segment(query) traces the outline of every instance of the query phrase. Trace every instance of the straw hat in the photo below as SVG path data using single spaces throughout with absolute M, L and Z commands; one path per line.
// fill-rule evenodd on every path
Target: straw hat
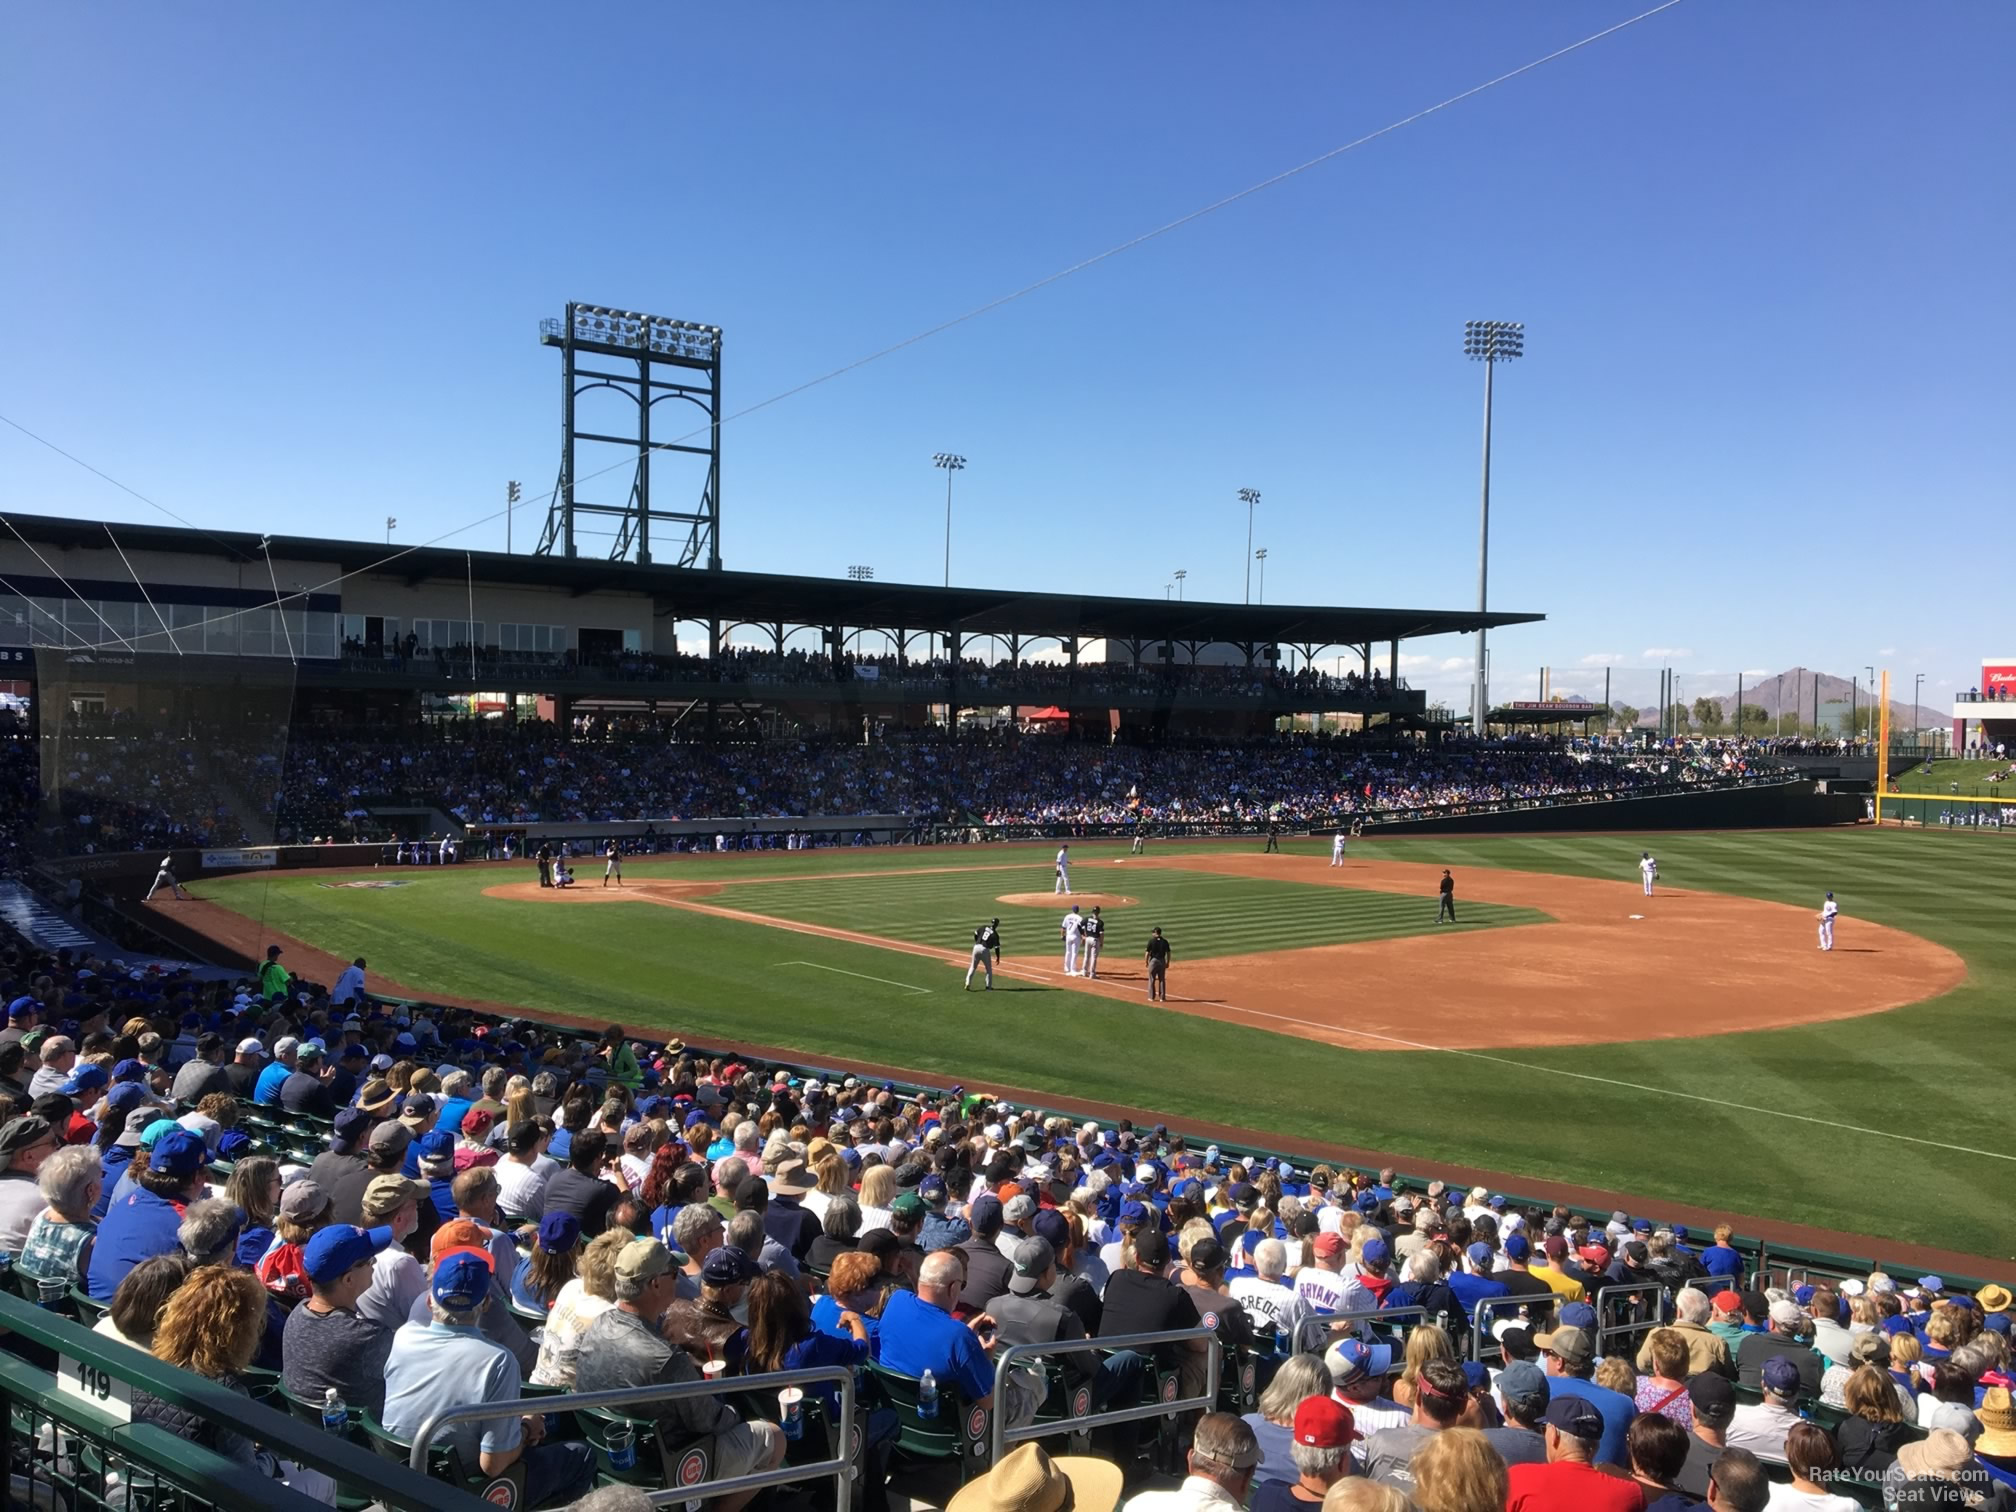
M 1068 1505 L 1075 1512 L 1113 1512 L 1122 1491 L 1122 1472 L 1116 1464 L 1088 1456 L 1049 1456 L 1038 1444 L 1028 1441 L 1003 1457 L 986 1475 L 969 1482 L 947 1502 L 945 1512 L 1059 1512 Z
M 1974 1414 L 1984 1429 L 1973 1446 L 1977 1453 L 1996 1457 L 2016 1457 L 2016 1403 L 2009 1388 L 1998 1386 L 1988 1389 Z
M 1930 1477 L 1952 1480 L 1970 1463 L 1972 1456 L 1965 1436 L 1951 1429 L 1940 1428 L 1931 1430 L 1923 1440 L 1901 1445 L 1897 1452 L 1896 1463 L 1905 1476 L 1913 1478 Z

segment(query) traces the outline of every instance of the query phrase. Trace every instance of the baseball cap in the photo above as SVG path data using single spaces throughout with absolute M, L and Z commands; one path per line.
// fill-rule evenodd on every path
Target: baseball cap
M 948 1188 L 942 1177 L 934 1173 L 926 1176 L 920 1181 L 916 1190 L 919 1196 L 929 1205 L 936 1206 L 943 1204 L 948 1198 Z
M 1189 1254 L 1189 1264 L 1192 1270 L 1200 1272 L 1214 1270 L 1227 1264 L 1227 1256 L 1224 1245 L 1214 1236 L 1204 1235 L 1196 1239 L 1191 1246 Z
M 135 1148 L 141 1145 L 144 1131 L 157 1121 L 159 1109 L 150 1106 L 133 1108 L 127 1115 L 123 1130 L 114 1143 L 121 1147 Z
M 452 1254 L 467 1251 L 482 1254 L 486 1260 L 492 1259 L 490 1247 L 491 1231 L 483 1225 L 467 1218 L 457 1218 L 441 1225 L 434 1233 L 430 1241 L 430 1257 L 437 1265 Z
M 417 1123 L 429 1128 L 437 1110 L 433 1097 L 428 1092 L 409 1093 L 402 1107 L 400 1116 L 403 1121 Z
M 1803 1323 L 1806 1315 L 1801 1307 L 1789 1297 L 1770 1302 L 1768 1312 L 1770 1322 L 1789 1327 L 1795 1327 Z
M 1712 1371 L 1702 1371 L 1687 1380 L 1688 1395 L 1697 1419 L 1711 1427 L 1725 1427 L 1733 1417 L 1736 1401 L 1734 1385 L 1727 1378 Z
M 207 1144 L 202 1137 L 178 1126 L 172 1132 L 164 1134 L 155 1142 L 149 1164 L 154 1171 L 185 1178 L 202 1168 L 208 1158 Z
M 118 1061 L 113 1068 L 113 1082 L 118 1083 L 144 1083 L 149 1069 L 145 1063 L 135 1058 L 129 1058 Z
M 1559 1310 L 1556 1319 L 1557 1325 L 1594 1331 L 1597 1323 L 1597 1315 L 1594 1306 L 1586 1302 L 1565 1303 Z
M 435 1130 L 421 1136 L 418 1142 L 420 1162 L 453 1161 L 455 1136 L 447 1130 Z
M 922 1217 L 928 1209 L 923 1199 L 914 1191 L 901 1192 L 889 1203 L 890 1213 L 909 1219 Z
M 1727 1288 L 1714 1294 L 1711 1300 L 1711 1308 L 1718 1313 L 1733 1314 L 1741 1311 L 1743 1306 L 1741 1294 L 1732 1288 Z
M 1137 1200 L 1130 1200 L 1122 1203 L 1116 1220 L 1120 1226 L 1137 1225 L 1146 1223 L 1148 1219 L 1148 1210 L 1146 1205 Z
M 469 1312 L 479 1307 L 489 1297 L 493 1276 L 492 1264 L 487 1251 L 463 1249 L 446 1256 L 436 1264 L 430 1286 L 432 1296 L 442 1307 L 457 1312 Z
M 367 1221 L 380 1218 L 389 1218 L 408 1202 L 416 1202 L 429 1193 L 426 1185 L 398 1174 L 387 1173 L 374 1177 L 367 1183 L 360 1201 L 360 1212 Z
M 1069 1245 L 1070 1237 L 1069 1224 L 1062 1213 L 1054 1209 L 1041 1209 L 1031 1219 L 1031 1229 L 1034 1235 L 1049 1243 L 1054 1253 L 1060 1252 Z
M 1502 1398 L 1509 1404 L 1515 1404 L 1520 1408 L 1519 1417 L 1529 1420 L 1539 1417 L 1552 1397 L 1545 1373 L 1532 1361 L 1518 1360 L 1509 1364 L 1498 1374 L 1497 1385 Z
M 616 1276 L 634 1285 L 648 1283 L 672 1269 L 673 1264 L 670 1252 L 663 1243 L 655 1239 L 639 1238 L 626 1243 L 617 1254 L 614 1266 Z M 578 1240 L 578 1224 L 574 1234 Z M 544 1236 L 542 1223 L 542 1244 Z
M 1603 1432 L 1603 1419 L 1597 1408 L 1586 1399 L 1576 1396 L 1557 1396 L 1550 1401 L 1543 1415 L 1544 1422 L 1566 1435 L 1579 1440 L 1592 1441 L 1600 1440 Z
M 1374 1238 L 1366 1242 L 1361 1249 L 1361 1258 L 1367 1266 L 1376 1268 L 1390 1263 L 1392 1253 L 1390 1245 L 1382 1238 Z
M 1158 1267 L 1166 1265 L 1168 1260 L 1168 1248 L 1166 1240 L 1158 1228 L 1144 1227 L 1136 1234 L 1133 1244 L 1137 1263 Z
M 712 1252 L 703 1264 L 702 1279 L 709 1284 L 719 1286 L 735 1285 L 749 1281 L 759 1274 L 759 1267 L 744 1251 L 724 1244 Z
M 280 1215 L 293 1221 L 306 1222 L 320 1215 L 329 1204 L 330 1199 L 318 1183 L 304 1176 L 284 1187 L 280 1202 Z
M 1343 1252 L 1346 1246 L 1341 1234 L 1334 1232 L 1321 1232 L 1313 1239 L 1313 1250 L 1316 1255 L 1327 1258 L 1333 1258 Z
M 1599 1242 L 1592 1242 L 1580 1247 L 1576 1252 L 1577 1256 L 1586 1266 L 1599 1267 L 1607 1266 L 1609 1259 L 1608 1247 Z
M 326 1285 L 338 1280 L 356 1266 L 369 1260 L 393 1241 L 393 1230 L 388 1226 L 367 1230 L 352 1225 L 332 1224 L 321 1229 L 311 1236 L 303 1248 L 302 1265 L 311 1282 Z
M 71 1077 L 58 1089 L 63 1095 L 73 1097 L 88 1094 L 106 1085 L 109 1079 L 104 1069 L 98 1065 L 85 1063 L 78 1066 Z
M 1477 1241 L 1469 1245 L 1465 1253 L 1470 1262 L 1479 1266 L 1488 1267 L 1493 1263 L 1494 1252 L 1489 1242 Z
M 368 1141 L 368 1148 L 374 1152 L 403 1154 L 411 1142 L 411 1132 L 397 1119 L 380 1123 L 372 1129 Z
M 371 1123 L 371 1116 L 360 1108 L 349 1106 L 338 1111 L 333 1121 L 333 1132 L 336 1140 L 344 1144 L 353 1144 L 368 1131 Z
M 265 1052 L 265 1047 L 262 1041 L 256 1037 L 248 1036 L 240 1041 L 236 1047 L 235 1054 L 240 1056 L 257 1054 L 263 1056 Z
M 1054 1252 L 1047 1240 L 1031 1237 L 1023 1240 L 1015 1246 L 1012 1258 L 1013 1274 L 1009 1281 L 1009 1290 L 1017 1296 L 1030 1296 L 1038 1290 L 1041 1276 L 1056 1263 Z
M 1514 1234 L 1504 1239 L 1502 1247 L 1508 1259 L 1522 1264 L 1531 1257 L 1531 1243 L 1524 1235 Z
M 1355 1428 L 1355 1420 L 1350 1408 L 1326 1393 L 1304 1398 L 1297 1406 L 1293 1421 L 1293 1442 L 1304 1446 L 1322 1448 L 1340 1448 L 1363 1437 Z
M 1762 1386 L 1765 1390 L 1778 1395 L 1792 1395 L 1798 1392 L 1801 1381 L 1799 1369 L 1795 1362 L 1783 1355 L 1771 1357 L 1764 1362 L 1760 1376 Z
M 1358 1338 L 1346 1338 L 1331 1348 L 1327 1356 L 1334 1380 L 1341 1386 L 1368 1377 L 1383 1378 L 1391 1372 L 1393 1360 L 1392 1346 L 1385 1344 L 1368 1344 Z
M 1577 1366 L 1586 1364 L 1595 1358 L 1595 1345 L 1591 1334 L 1583 1328 L 1571 1326 L 1559 1326 L 1550 1332 L 1538 1334 L 1533 1338 L 1536 1347 L 1561 1359 L 1565 1362 Z

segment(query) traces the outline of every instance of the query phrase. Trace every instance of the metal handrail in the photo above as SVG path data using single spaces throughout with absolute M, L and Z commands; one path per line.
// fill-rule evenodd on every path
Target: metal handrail
M 1338 1331 L 1334 1325 L 1359 1320 L 1370 1322 L 1392 1321 L 1399 1328 L 1399 1320 L 1411 1316 L 1417 1318 L 1417 1327 L 1428 1322 L 1428 1309 L 1416 1303 L 1394 1308 L 1357 1309 L 1345 1312 L 1313 1313 L 1309 1321 L 1323 1324 L 1326 1332 L 1333 1334 Z M 1353 1329 L 1354 1335 L 1360 1331 Z
M 768 1373 L 592 1392 L 519 1398 L 515 1401 L 475 1403 L 442 1409 L 426 1419 L 413 1441 L 409 1457 L 410 1468 L 425 1472 L 429 1448 L 445 1423 L 467 1420 L 491 1420 L 515 1415 L 645 1405 L 692 1397 L 728 1395 L 816 1383 L 837 1383 L 840 1390 L 839 1457 L 648 1492 L 652 1504 L 661 1506 L 830 1476 L 836 1480 L 836 1512 L 850 1512 L 853 1466 L 851 1457 L 856 1401 L 854 1372 L 834 1365 Z
M 1491 1332 L 1491 1324 L 1486 1321 L 1486 1312 L 1505 1313 L 1517 1311 L 1534 1302 L 1546 1302 L 1541 1298 L 1508 1295 L 1480 1298 L 1473 1306 L 1471 1316 L 1471 1334 L 1469 1359 L 1482 1362 L 1483 1340 L 1489 1339 L 1501 1358 L 1503 1353 L 1502 1346 Z
M 1180 1398 L 1046 1422 L 1035 1422 L 1011 1430 L 999 1399 L 994 1410 L 989 1464 L 998 1463 L 1006 1445 L 1061 1433 L 1075 1433 L 1101 1426 L 1158 1417 L 1192 1409 L 1215 1410 L 1219 1390 L 1223 1349 L 1215 1347 L 1207 1351 L 1207 1384 L 1202 1397 Z M 1009 1345 L 995 1357 L 997 1392 L 1002 1374 L 1019 1358 L 1131 1349 L 1201 1339 L 1217 1343 L 1216 1329 L 1201 1327 L 1054 1342 Z
M 1598 1289 L 1593 1300 L 1597 1315 L 1596 1342 L 1600 1350 L 1604 1340 L 1611 1335 L 1635 1333 L 1658 1325 L 1656 1319 L 1651 1323 L 1623 1323 L 1612 1325 L 1606 1323 L 1607 1312 L 1606 1303 L 1611 1298 L 1650 1296 L 1661 1305 L 1660 1310 L 1663 1315 L 1664 1305 L 1670 1298 L 1670 1289 L 1666 1284 L 1654 1281 L 1635 1283 L 1620 1283 Z

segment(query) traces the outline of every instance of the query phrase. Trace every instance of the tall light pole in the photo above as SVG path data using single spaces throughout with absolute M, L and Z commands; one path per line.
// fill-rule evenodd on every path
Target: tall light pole
M 516 503 L 521 500 L 521 487 L 519 481 L 508 481 L 507 486 L 507 555 L 512 551 L 512 531 L 513 515 Z
M 1252 545 L 1254 509 L 1261 497 L 1259 491 L 1251 488 L 1241 488 L 1238 492 L 1238 499 L 1247 505 L 1249 514 L 1247 548 L 1247 559 L 1245 601 L 1250 604 L 1252 600 L 1252 570 L 1251 565 L 1253 549 Z
M 1523 323 L 1492 321 L 1470 321 L 1465 323 L 1465 356 L 1484 362 L 1486 370 L 1484 409 L 1480 522 L 1479 611 L 1482 616 L 1488 607 L 1488 543 L 1493 380 L 1496 362 L 1513 360 L 1523 356 Z M 1481 624 L 1478 631 L 1474 701 L 1474 733 L 1482 739 L 1489 719 L 1486 697 L 1486 632 Z
M 1264 564 L 1268 554 L 1268 548 L 1262 547 L 1253 552 L 1253 558 L 1260 563 L 1259 580 L 1259 602 L 1264 605 Z
M 389 546 L 392 536 L 392 534 L 397 524 L 396 518 L 388 515 L 385 522 L 386 528 L 386 541 Z
M 875 574 L 874 568 L 869 565 L 856 565 L 848 565 L 847 577 L 850 581 L 861 582 L 873 581 Z M 854 639 L 857 652 L 859 636 L 866 627 L 857 627 Z
M 1914 748 L 1920 743 L 1921 723 L 1919 692 L 1926 674 L 1920 673 L 1914 675 L 1913 722 L 1913 742 Z
M 1178 602 L 1183 599 L 1183 582 L 1187 575 L 1187 569 L 1175 569 L 1172 575 L 1176 584 Z
M 945 471 L 947 480 L 945 541 L 944 586 L 949 587 L 950 539 L 951 539 L 953 474 L 967 465 L 964 456 L 948 453 L 938 453 L 933 456 L 934 466 Z

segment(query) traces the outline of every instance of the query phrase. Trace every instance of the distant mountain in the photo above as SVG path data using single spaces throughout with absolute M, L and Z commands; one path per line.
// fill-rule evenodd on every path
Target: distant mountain
M 1865 683 L 1797 666 L 1778 674 L 1742 679 L 1741 703 L 1762 710 L 1774 721 L 1781 713 L 1794 715 L 1802 723 L 1812 723 L 1816 693 L 1824 714 L 1829 704 L 1848 704 L 1852 696 L 1860 707 L 1867 708 L 1874 702 L 1875 691 Z M 1913 706 L 1893 699 L 1890 705 L 1891 729 L 1938 728 L 1950 721 L 1951 711 L 1919 703 L 1914 717 Z M 1711 694 L 1690 693 L 1683 701 L 1691 708 L 1695 698 L 1708 697 L 1720 708 L 1724 726 L 1734 725 L 1738 691 L 1733 680 L 1726 692 Z M 1638 724 L 1649 726 L 1657 723 L 1657 707 L 1642 707 Z M 1557 696 L 1568 699 L 1585 698 L 1600 703 L 1601 691 L 1583 694 L 1557 690 Z M 1612 700 L 1619 707 L 1627 706 L 1620 700 Z

